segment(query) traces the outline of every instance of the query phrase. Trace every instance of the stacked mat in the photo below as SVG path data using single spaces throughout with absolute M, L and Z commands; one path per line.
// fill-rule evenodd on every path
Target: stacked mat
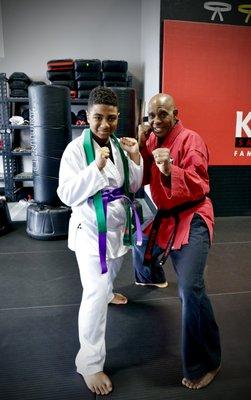
M 103 84 L 104 86 L 113 87 L 125 87 L 129 86 L 128 65 L 127 61 L 121 60 L 103 60 L 102 63 L 102 78 Z
M 75 77 L 77 85 L 77 97 L 81 99 L 88 99 L 91 90 L 96 87 L 102 84 L 101 75 L 101 61 L 98 59 L 76 59 L 74 63 L 75 73 Z
M 28 88 L 32 81 L 31 80 L 25 73 L 21 72 L 15 72 L 10 75 L 10 76 L 8 80 L 10 92 L 10 97 L 20 97 L 27 98 L 28 96 Z
M 76 98 L 77 96 L 76 85 L 74 74 L 74 61 L 71 59 L 54 59 L 56 60 L 51 60 L 47 62 L 47 77 L 51 84 L 59 86 L 64 86 L 69 88 L 70 90 L 70 94 L 72 98 Z
M 87 124 L 87 117 L 86 110 L 84 109 L 82 109 L 78 111 L 76 115 L 72 110 L 71 113 L 71 121 L 72 125 L 79 125 L 83 126 Z

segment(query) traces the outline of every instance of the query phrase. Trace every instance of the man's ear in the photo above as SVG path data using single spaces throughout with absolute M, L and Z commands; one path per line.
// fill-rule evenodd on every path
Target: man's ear
M 175 108 L 173 111 L 174 118 L 175 117 L 179 116 L 178 115 L 178 109 Z
M 87 121 L 89 124 L 89 113 L 90 112 L 86 111 Z

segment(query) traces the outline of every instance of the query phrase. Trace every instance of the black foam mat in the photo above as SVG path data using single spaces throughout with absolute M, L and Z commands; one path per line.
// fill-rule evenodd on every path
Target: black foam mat
M 215 220 L 215 226 L 214 243 L 219 243 L 223 242 L 224 243 L 229 242 L 233 243 L 245 241 L 250 241 L 251 235 L 251 216 L 244 217 L 217 217 Z
M 147 302 L 131 301 L 125 306 L 109 306 L 107 330 L 107 353 L 106 370 L 114 384 L 114 391 L 107 398 L 122 400 L 204 399 L 215 400 L 223 397 L 233 400 L 247 396 L 251 388 L 250 378 L 251 368 L 250 362 L 251 352 L 249 347 L 251 328 L 247 322 L 250 318 L 250 294 L 240 294 L 236 296 L 227 295 L 223 298 L 218 296 L 211 296 L 222 337 L 222 370 L 215 381 L 205 389 L 194 392 L 182 387 L 180 383 L 182 378 L 179 350 L 180 338 L 180 306 L 177 299 L 150 300 Z M 45 399 L 66 400 L 91 399 L 95 396 L 86 389 L 81 377 L 75 373 L 74 359 L 78 348 L 77 327 L 77 306 L 57 307 L 2 311 L 0 315 L 1 331 L 1 372 L 0 376 L 1 400 L 32 400 Z
M 130 302 L 125 306 L 109 305 L 107 329 L 107 351 L 106 370 L 114 382 L 114 391 L 104 398 L 118 400 L 192 400 L 196 399 L 217 400 L 223 397 L 229 400 L 249 397 L 251 386 L 250 380 L 251 366 L 250 342 L 251 334 L 250 314 L 251 302 L 250 256 L 251 246 L 251 217 L 216 218 L 215 237 L 207 262 L 206 280 L 208 291 L 213 304 L 222 339 L 222 370 L 215 381 L 204 390 L 192 391 L 181 386 L 180 333 L 180 304 L 177 295 L 176 277 L 169 261 L 164 265 L 169 286 L 164 289 L 135 286 L 130 251 L 125 257 L 123 265 L 115 284 L 115 289 L 128 296 Z M 29 238 L 25 231 L 25 223 L 15 223 L 12 232 L 0 238 L 0 400 L 87 400 L 102 397 L 93 395 L 86 387 L 82 379 L 75 371 L 74 359 L 78 350 L 77 315 L 82 292 L 77 264 L 74 253 L 68 250 L 66 240 L 52 241 L 40 241 Z
M 47 251 L 52 251 L 59 250 L 66 251 L 67 247 L 67 239 L 57 240 L 50 240 L 46 241 L 34 239 L 27 235 L 26 230 L 26 222 L 12 222 L 12 231 L 5 235 L 0 237 L 0 253 L 13 253 L 17 252 L 21 254 L 26 252 Z
M 195 391 L 182 387 L 181 382 L 182 376 L 180 358 L 180 306 L 178 300 L 172 299 L 155 300 L 146 302 L 129 302 L 127 306 L 123 308 L 113 307 L 109 314 L 108 333 L 107 338 L 108 344 L 107 348 L 108 354 L 107 360 L 108 370 L 115 386 L 114 392 L 107 397 L 116 400 L 129 400 L 133 399 L 148 400 L 185 399 L 216 400 L 223 398 L 230 400 L 249 397 L 251 386 L 250 378 L 251 366 L 250 360 L 251 350 L 249 345 L 251 336 L 251 325 L 246 322 L 250 321 L 251 303 L 251 293 L 245 294 L 218 296 L 211 295 L 211 299 L 220 328 L 222 343 L 222 368 L 216 379 L 205 389 Z
M 78 306 L 60 307 L 54 307 L 4 310 L 0 312 L 1 340 L 0 379 L 0 400 L 45 400 L 49 399 L 62 400 L 90 400 L 96 398 L 86 387 L 80 375 L 75 372 L 74 360 L 78 348 L 77 321 Z
M 80 302 L 82 292 L 78 269 L 74 253 L 67 251 L 46 251 L 46 243 L 43 251 L 33 252 L 6 254 L 1 254 L 1 273 L 0 286 L 1 308 L 29 307 L 36 306 L 48 306 L 62 304 L 74 304 Z

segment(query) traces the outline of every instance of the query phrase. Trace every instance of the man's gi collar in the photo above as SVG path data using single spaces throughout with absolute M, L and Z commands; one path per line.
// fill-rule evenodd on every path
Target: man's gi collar
M 182 123 L 178 120 L 177 122 L 167 134 L 163 139 L 161 142 L 160 147 L 166 147 L 170 148 L 176 138 L 183 129 L 183 127 Z M 156 144 L 158 147 L 158 139 L 156 136 Z

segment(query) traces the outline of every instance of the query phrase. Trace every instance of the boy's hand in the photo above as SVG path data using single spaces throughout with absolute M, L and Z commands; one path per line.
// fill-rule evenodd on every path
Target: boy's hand
M 100 148 L 96 154 L 95 161 L 99 170 L 102 170 L 105 166 L 109 157 L 110 153 L 110 151 L 108 147 L 102 147 L 101 150 Z

